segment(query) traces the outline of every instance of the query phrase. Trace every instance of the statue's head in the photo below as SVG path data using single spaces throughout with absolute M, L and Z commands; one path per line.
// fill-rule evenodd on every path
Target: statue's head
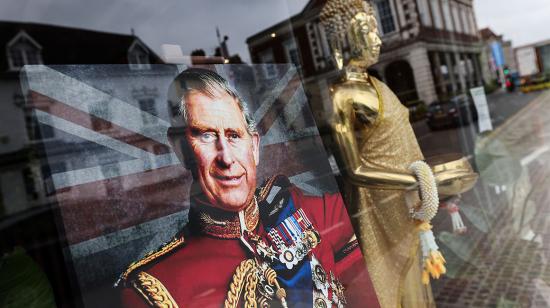
M 378 32 L 377 23 L 372 6 L 369 2 L 362 0 L 329 0 L 326 4 L 321 13 L 321 21 L 327 34 L 338 67 L 341 68 L 345 65 L 349 64 L 361 66 L 366 68 L 377 62 L 380 53 L 381 41 Z M 344 63 L 342 48 L 343 42 L 347 37 L 350 47 L 350 53 L 349 63 Z

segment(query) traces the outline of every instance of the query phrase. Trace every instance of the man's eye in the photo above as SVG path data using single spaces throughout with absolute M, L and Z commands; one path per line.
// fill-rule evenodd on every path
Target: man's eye
M 210 132 L 208 132 L 200 134 L 199 138 L 201 142 L 210 143 L 210 142 L 214 142 L 216 140 L 216 136 L 215 134 Z
M 239 139 L 240 137 L 240 135 L 236 133 L 229 133 L 227 137 L 229 139 Z

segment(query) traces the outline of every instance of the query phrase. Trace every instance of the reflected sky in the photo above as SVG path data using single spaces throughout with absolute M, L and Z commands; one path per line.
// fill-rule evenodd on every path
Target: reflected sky
M 136 34 L 160 55 L 161 44 L 179 44 L 184 54 L 189 54 L 193 49 L 203 48 L 207 54 L 212 54 L 217 46 L 216 25 L 220 28 L 221 35 L 229 35 L 228 47 L 231 54 L 238 53 L 244 61 L 249 62 L 249 53 L 245 42 L 246 38 L 300 11 L 308 0 L 233 0 L 229 1 L 209 0 L 173 0 L 159 1 L 137 0 L 96 0 L 92 1 L 82 0 L 11 0 L 0 3 L 0 20 L 35 22 L 112 32 L 130 34 L 132 27 Z
M 228 44 L 231 53 L 239 53 L 243 60 L 249 62 L 249 54 L 245 41 L 247 37 L 300 11 L 308 1 L 304 0 L 233 0 L 229 1 L 211 0 L 171 0 L 159 1 L 137 0 L 96 0 L 92 1 L 80 0 L 3 0 L 0 6 L 0 20 L 36 22 L 61 25 L 89 29 L 130 34 L 132 30 L 160 55 L 160 44 L 180 44 L 184 54 L 189 54 L 193 49 L 201 48 L 211 55 L 217 45 L 216 26 L 220 28 L 222 34 L 230 37 Z M 512 39 L 515 46 L 521 45 L 550 38 L 550 30 L 544 22 L 550 18 L 550 6 L 547 0 L 474 0 L 476 16 L 480 28 L 490 26 L 497 34 L 504 34 L 506 39 Z
M 496 34 L 504 34 L 504 38 L 508 40 L 512 40 L 514 47 L 537 42 L 543 40 L 550 39 L 550 29 L 547 24 L 550 17 L 550 2 L 547 0 L 524 0 L 520 1 L 514 0 L 474 0 L 474 7 L 479 29 L 486 27 L 490 27 Z

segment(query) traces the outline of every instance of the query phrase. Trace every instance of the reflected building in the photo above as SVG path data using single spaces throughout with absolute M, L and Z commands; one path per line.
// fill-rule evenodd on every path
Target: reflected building
M 378 21 L 380 33 L 383 43 L 379 62 L 370 69 L 372 75 L 384 81 L 397 95 L 405 105 L 413 106 L 421 102 L 427 104 L 466 92 L 470 88 L 483 84 L 481 55 L 483 51 L 477 28 L 472 1 L 442 0 L 374 0 L 373 4 Z M 318 120 L 323 111 L 330 107 L 328 85 L 337 76 L 327 38 L 319 19 L 320 12 L 326 0 L 311 0 L 301 12 L 286 20 L 261 31 L 247 39 L 252 61 L 258 63 L 293 63 L 300 69 L 312 102 Z M 277 78 L 277 72 L 267 69 L 262 78 Z M 349 57 L 348 43 L 343 41 L 344 57 Z
M 514 49 L 514 55 L 518 68 L 518 72 L 521 77 L 535 77 L 538 75 L 548 75 L 550 72 L 550 40 L 546 40 L 538 42 L 521 46 Z
M 514 51 L 511 40 L 505 40 L 503 35 L 497 35 L 489 28 L 484 28 L 479 31 L 483 46 L 482 61 L 484 62 L 483 69 L 483 77 L 486 83 L 493 83 L 498 80 L 500 75 L 499 68 L 493 54 L 492 46 L 497 43 L 502 50 L 503 58 L 503 66 L 514 72 L 518 71 L 514 54 Z
M 47 121 L 59 118 L 76 117 L 80 126 L 101 134 L 117 131 L 113 122 L 102 120 L 100 115 L 109 114 L 115 100 L 124 100 L 147 112 L 169 118 L 166 101 L 161 99 L 164 89 L 153 82 L 159 75 L 151 70 L 153 64 L 163 63 L 161 59 L 135 35 L 109 33 L 32 23 L 0 22 L 0 50 L 0 220 L 2 227 L 1 251 L 9 252 L 16 246 L 21 246 L 43 269 L 54 288 L 57 306 L 74 306 L 69 276 L 61 248 L 69 240 L 63 236 L 64 226 L 56 223 L 59 216 L 53 215 L 58 209 L 56 203 L 61 198 L 77 192 L 69 186 L 61 189 L 55 185 L 54 174 L 58 174 L 57 181 L 62 180 L 70 181 L 70 171 L 85 166 L 113 161 L 115 156 L 101 155 L 97 145 L 93 146 L 93 141 L 79 142 L 75 135 L 36 120 L 39 113 Z M 76 71 L 57 72 L 58 76 L 65 76 L 67 83 L 62 83 L 63 79 L 50 75 L 44 78 L 44 88 L 39 91 L 30 84 L 26 74 L 31 68 L 54 71 L 53 65 L 113 64 L 120 69 L 113 76 L 108 72 L 97 72 L 98 80 L 79 81 Z M 99 210 L 93 200 L 112 195 L 114 185 L 125 185 L 129 187 L 134 183 L 105 183 L 101 188 L 79 196 L 83 206 L 89 207 L 90 211 Z M 71 108 L 71 103 L 93 99 L 85 96 L 86 89 L 95 90 L 97 104 L 84 111 Z M 147 141 L 134 134 L 118 135 L 120 139 L 144 147 Z M 144 77 L 129 85 L 126 79 L 133 75 Z M 73 87 L 72 95 L 58 96 L 69 87 Z M 100 85 L 101 74 L 114 77 Z M 100 170 L 103 175 L 113 174 L 113 167 Z M 159 147 L 151 151 L 163 151 Z
M 63 158 L 49 165 L 40 163 L 44 143 L 54 143 L 59 141 L 53 128 L 46 125 L 39 126 L 31 109 L 30 102 L 36 107 L 46 111 L 54 106 L 51 99 L 36 93 L 24 94 L 21 84 L 20 70 L 26 65 L 98 64 L 102 63 L 127 65 L 129 71 L 143 71 L 149 69 L 151 64 L 161 63 L 161 59 L 135 35 L 116 34 L 30 23 L 0 22 L 0 40 L 6 48 L 0 50 L 0 73 L 2 77 L 0 84 L 1 117 L 0 126 L 0 160 L 3 166 L 0 175 L 0 209 L 6 217 L 34 206 L 50 202 L 48 197 L 54 192 L 50 181 L 41 182 L 44 174 L 62 172 L 71 168 Z M 149 89 L 137 87 L 135 93 L 139 104 L 150 104 L 155 93 L 144 94 Z M 107 88 L 107 92 L 116 90 Z M 106 125 L 94 123 L 93 125 Z M 103 106 L 107 108 L 107 102 Z

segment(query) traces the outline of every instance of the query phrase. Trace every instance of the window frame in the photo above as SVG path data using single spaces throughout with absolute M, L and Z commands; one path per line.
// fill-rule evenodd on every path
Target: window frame
M 127 56 L 128 64 L 131 70 L 144 70 L 151 69 L 151 65 L 149 56 L 150 54 L 149 50 L 137 39 L 130 45 L 128 49 Z M 142 55 L 146 57 L 142 60 Z
M 301 63 L 301 57 L 300 48 L 299 48 L 297 43 L 296 42 L 293 38 L 290 38 L 285 41 L 284 40 L 283 46 L 285 51 L 285 55 L 289 63 L 290 63 L 294 64 L 296 68 L 300 68 L 302 64 Z M 293 60 L 292 57 L 292 53 L 291 55 L 292 50 L 296 52 L 297 59 Z
M 382 35 L 386 35 L 397 32 L 398 30 L 396 23 L 396 15 L 393 7 L 389 0 L 377 0 L 374 3 L 376 9 L 375 9 L 379 26 L 379 30 Z M 380 5 L 386 5 L 388 14 L 382 15 L 381 9 Z M 391 29 L 385 29 L 385 25 L 384 22 L 389 21 L 388 18 L 392 19 L 391 20 Z
M 23 30 L 20 30 L 6 45 L 6 54 L 8 65 L 10 71 L 17 71 L 21 69 L 24 65 L 39 65 L 43 64 L 42 53 L 42 46 L 39 44 L 29 35 Z M 18 53 L 21 58 L 22 65 L 17 65 L 13 58 L 14 53 Z M 27 53 L 31 50 L 34 51 L 34 56 L 36 56 L 36 63 L 30 63 L 29 59 L 31 56 Z M 26 49 L 19 46 L 22 43 L 27 43 L 35 49 Z
M 148 126 L 155 125 L 158 123 L 158 114 L 159 110 L 158 110 L 156 105 L 156 101 L 154 97 L 142 97 L 137 99 L 139 107 L 142 113 L 146 113 L 155 117 L 148 117 L 144 115 L 146 114 L 142 114 L 142 122 L 144 126 Z
M 258 53 L 258 58 L 259 56 L 260 62 L 265 65 L 263 65 L 263 77 L 267 79 L 272 79 L 276 78 L 278 74 L 276 66 L 272 64 L 275 60 L 273 52 L 271 49 L 266 49 Z
M 442 14 L 442 10 L 441 5 L 439 0 L 430 0 L 429 4 L 430 4 L 432 11 L 433 27 L 436 29 L 442 30 L 446 28 L 445 27 Z

